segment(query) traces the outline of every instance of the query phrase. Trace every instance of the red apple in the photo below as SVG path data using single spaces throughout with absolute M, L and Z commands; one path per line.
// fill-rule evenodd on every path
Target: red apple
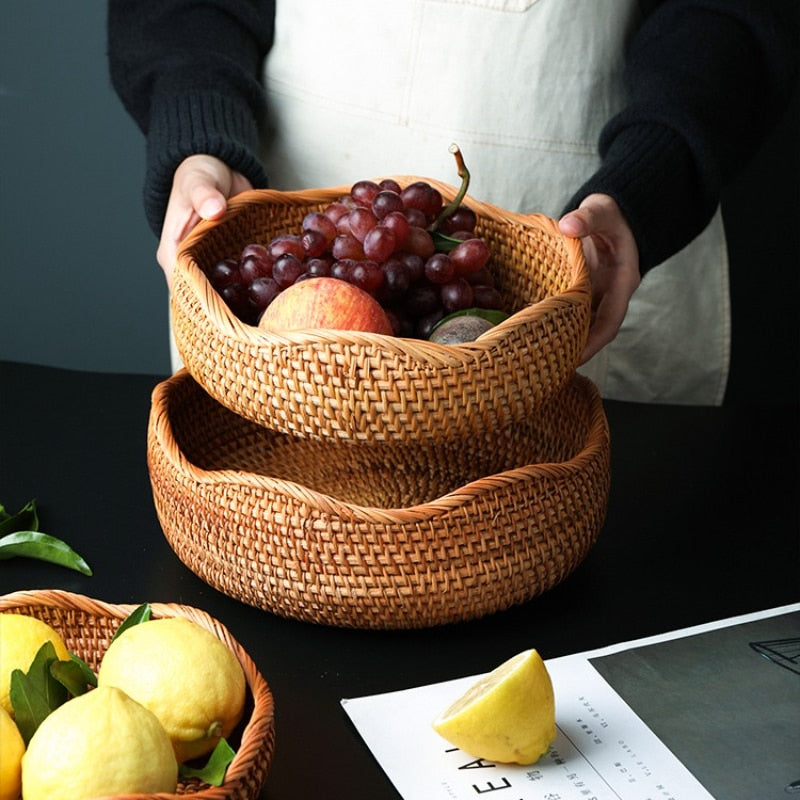
M 338 278 L 326 277 L 315 277 L 298 282 L 283 290 L 267 307 L 262 315 L 258 327 L 264 330 L 276 332 L 305 329 L 326 329 L 351 330 L 392 335 L 393 331 L 387 315 L 376 299 L 363 290 Z

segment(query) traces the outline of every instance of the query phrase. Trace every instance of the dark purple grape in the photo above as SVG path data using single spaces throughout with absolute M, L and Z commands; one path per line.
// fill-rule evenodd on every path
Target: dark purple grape
M 355 265 L 360 262 L 353 259 L 344 258 L 334 262 L 331 268 L 331 277 L 341 280 L 349 282 Z
M 445 315 L 444 309 L 439 308 L 417 319 L 415 327 L 415 337 L 428 340 L 433 328 Z
M 425 278 L 434 284 L 445 284 L 453 280 L 455 276 L 455 267 L 449 256 L 445 253 L 435 253 L 425 262 L 424 271 Z
M 435 244 L 433 238 L 427 230 L 414 226 L 410 226 L 409 231 L 404 244 L 404 251 L 417 255 L 426 260 L 435 252 Z
M 349 282 L 358 287 L 371 294 L 377 293 L 382 287 L 384 280 L 383 270 L 375 261 L 367 260 L 355 262 L 350 271 Z
M 234 315 L 246 321 L 250 315 L 250 309 L 247 289 L 242 282 L 229 284 L 220 290 L 220 294 L 223 299 Z
M 392 302 L 402 298 L 408 290 L 411 283 L 409 270 L 405 264 L 398 258 L 392 258 L 382 264 L 384 280 L 380 298 L 386 302 Z
M 309 212 L 304 218 L 302 222 L 302 229 L 305 231 L 315 231 L 323 235 L 328 243 L 331 243 L 337 232 L 335 222 L 323 212 L 314 211 L 316 212 Z
M 322 255 L 328 249 L 329 243 L 324 234 L 318 231 L 309 229 L 303 232 L 301 236 L 301 240 L 303 247 L 305 257 L 317 257 Z
M 381 225 L 377 225 L 368 232 L 363 241 L 363 248 L 366 258 L 378 262 L 384 262 L 391 256 L 395 249 L 396 245 L 396 241 L 394 233 L 388 228 Z
M 240 264 L 247 260 L 251 259 L 262 262 L 267 262 L 271 263 L 274 259 L 270 257 L 267 247 L 265 245 L 258 243 L 249 243 L 242 250 L 239 259 Z
M 439 191 L 426 182 L 422 181 L 418 181 L 411 184 L 401 191 L 401 197 L 406 209 L 414 208 L 422 211 L 425 216 L 428 223 L 432 222 L 440 212 L 442 208 L 442 197 Z
M 448 313 L 469 308 L 473 305 L 473 291 L 471 286 L 464 278 L 457 278 L 449 283 L 443 284 L 440 288 L 440 301 L 442 306 Z
M 355 237 L 350 234 L 340 234 L 334 240 L 332 246 L 332 255 L 336 260 L 347 259 L 360 259 L 364 257 L 363 246 Z
M 363 243 L 367 234 L 377 225 L 378 220 L 369 208 L 362 208 L 360 207 L 350 212 L 348 219 L 350 232 L 358 241 Z
M 475 307 L 485 309 L 501 310 L 503 307 L 503 299 L 501 294 L 496 288 L 486 285 L 473 285 L 473 303 Z
M 259 245 L 248 245 L 243 251 L 240 259 L 239 272 L 243 283 L 248 284 L 261 277 L 271 277 L 273 266 L 273 261 L 268 254 L 266 247 Z
M 491 287 L 495 286 L 494 276 L 486 266 L 477 271 L 464 276 L 473 286 L 484 286 Z
M 293 254 L 288 253 L 279 257 L 273 266 L 273 277 L 280 288 L 285 289 L 292 285 L 301 274 L 306 271 L 302 260 Z
M 407 237 L 410 226 L 407 217 L 403 212 L 393 211 L 388 214 L 381 220 L 380 225 L 391 230 L 394 235 L 396 248 L 402 248 Z
M 438 228 L 443 234 L 452 235 L 457 232 L 465 232 L 474 233 L 477 222 L 477 218 L 473 210 L 461 204 L 452 215 L 444 219 Z
M 424 213 L 418 209 L 408 208 L 403 212 L 410 226 L 420 227 L 424 229 L 428 224 L 427 219 Z
M 330 275 L 333 262 L 333 259 L 328 257 L 309 258 L 305 263 L 306 271 L 310 276 L 323 277 Z
M 281 287 L 277 283 L 272 277 L 256 278 L 248 287 L 248 297 L 253 306 L 259 311 L 263 311 L 281 291 Z
M 366 208 L 370 207 L 375 197 L 380 190 L 378 184 L 370 180 L 361 180 L 352 185 L 350 192 L 350 196 L 358 205 Z
M 347 214 L 351 210 L 346 203 L 340 200 L 341 201 L 334 201 L 327 206 L 322 213 L 332 221 L 335 226 L 341 217 Z
M 490 256 L 490 251 L 488 246 L 482 239 L 476 238 L 472 238 L 458 244 L 449 254 L 455 266 L 456 274 L 464 276 L 482 269 L 487 263 Z
M 387 190 L 392 191 L 398 194 L 402 193 L 401 192 L 401 188 L 399 184 L 396 180 L 389 178 L 380 181 L 378 184 L 381 190 Z
M 270 256 L 275 262 L 281 256 L 285 254 L 290 254 L 302 259 L 305 254 L 300 236 L 292 234 L 282 234 L 272 239 L 267 248 Z
M 233 283 L 241 282 L 238 264 L 238 260 L 233 258 L 228 258 L 214 264 L 209 271 L 208 276 L 211 285 L 218 291 L 227 286 Z
M 441 302 L 437 288 L 432 285 L 425 282 L 421 282 L 411 286 L 408 290 L 403 306 L 411 316 L 418 318 L 430 313 L 441 307 Z
M 402 262 L 406 269 L 410 283 L 415 283 L 424 276 L 424 266 L 425 260 L 417 254 L 406 252 L 396 254 L 397 259 Z
M 383 219 L 386 215 L 392 212 L 402 212 L 404 208 L 404 203 L 399 193 L 389 190 L 381 190 L 376 195 L 371 204 L 371 209 L 376 218 L 379 220 Z

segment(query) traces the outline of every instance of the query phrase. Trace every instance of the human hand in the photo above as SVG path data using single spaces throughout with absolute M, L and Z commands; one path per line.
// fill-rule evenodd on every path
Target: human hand
M 614 199 L 604 194 L 591 194 L 585 198 L 577 209 L 566 214 L 559 220 L 559 229 L 565 235 L 581 239 L 591 281 L 592 293 L 592 316 L 589 333 L 580 363 L 584 363 L 615 338 L 626 314 L 629 302 L 640 281 L 638 249 L 632 232 Z
M 176 169 L 157 251 L 157 258 L 170 285 L 179 244 L 200 220 L 217 219 L 226 211 L 228 197 L 252 188 L 249 180 L 215 157 L 201 154 L 189 156 Z

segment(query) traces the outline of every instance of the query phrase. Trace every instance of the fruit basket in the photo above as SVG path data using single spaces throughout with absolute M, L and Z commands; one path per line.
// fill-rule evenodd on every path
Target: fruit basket
M 541 215 L 518 215 L 466 198 L 477 217 L 476 231 L 493 252 L 490 267 L 511 317 L 471 343 L 445 346 L 422 340 L 367 333 L 306 331 L 272 334 L 237 319 L 205 276 L 215 262 L 238 253 L 246 244 L 299 228 L 306 213 L 321 209 L 348 190 L 348 186 L 300 192 L 249 191 L 231 200 L 227 213 L 219 220 L 200 223 L 183 243 L 174 271 L 171 304 L 175 342 L 186 368 L 211 396 L 239 415 L 268 428 L 306 438 L 375 442 L 459 439 L 523 420 L 571 381 L 588 333 L 591 296 L 589 278 L 580 242 L 560 235 L 555 221 Z M 454 187 L 425 178 L 449 202 L 456 194 Z M 398 177 L 401 186 L 420 179 Z
M 609 489 L 609 434 L 601 400 L 593 384 L 578 375 L 550 402 L 522 422 L 452 443 L 385 443 L 366 446 L 336 439 L 317 441 L 271 431 L 230 411 L 210 397 L 184 369 L 155 387 L 148 431 L 148 460 L 156 510 L 167 541 L 186 566 L 220 592 L 270 612 L 304 621 L 356 628 L 418 628 L 477 618 L 526 601 L 559 583 L 584 559 L 604 521 Z
M 175 794 L 124 794 L 124 800 L 165 800 L 190 795 L 198 800 L 252 800 L 258 797 L 270 767 L 274 748 L 274 707 L 272 694 L 266 682 L 249 656 L 223 625 L 201 610 L 178 604 L 151 603 L 152 618 L 183 616 L 209 630 L 231 649 L 241 663 L 246 679 L 248 693 L 244 721 L 240 723 L 241 741 L 230 740 L 238 752 L 228 769 L 223 786 L 212 787 L 193 779 L 181 779 Z M 0 596 L 0 612 L 18 613 L 41 619 L 60 633 L 68 650 L 83 659 L 96 671 L 118 625 L 136 608 L 132 605 L 112 604 L 62 590 L 33 590 L 16 592 Z

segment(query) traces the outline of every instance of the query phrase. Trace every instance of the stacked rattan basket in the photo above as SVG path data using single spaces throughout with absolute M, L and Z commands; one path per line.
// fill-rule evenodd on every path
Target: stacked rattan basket
M 244 671 L 247 689 L 244 719 L 230 740 L 237 752 L 226 773 L 223 786 L 213 787 L 194 778 L 181 778 L 176 793 L 156 795 L 161 800 L 190 795 L 197 800 L 255 800 L 259 795 L 271 765 L 274 748 L 275 734 L 273 697 L 267 684 L 250 657 L 222 624 L 201 610 L 186 605 L 153 603 L 151 609 L 153 618 L 183 616 L 215 634 L 236 656 Z M 134 609 L 134 605 L 112 604 L 70 592 L 58 590 L 30 590 L 0 596 L 0 613 L 12 613 L 35 617 L 47 623 L 61 635 L 68 651 L 82 658 L 95 672 L 118 627 Z M 153 800 L 154 794 L 127 794 L 116 800 Z
M 602 404 L 594 385 L 575 374 L 590 317 L 590 285 L 579 242 L 561 236 L 554 221 L 539 215 L 520 216 L 468 199 L 478 218 L 477 232 L 492 249 L 491 268 L 511 316 L 475 341 L 454 347 L 383 335 L 326 331 L 268 333 L 239 321 L 210 286 L 205 271 L 246 244 L 299 228 L 303 217 L 347 192 L 349 186 L 306 192 L 251 191 L 233 200 L 224 219 L 201 224 L 184 243 L 173 278 L 172 310 L 175 339 L 186 367 L 154 391 L 148 438 L 148 459 L 157 513 L 170 545 L 189 568 L 224 594 L 272 612 L 307 621 L 351 627 L 414 628 L 473 619 L 528 600 L 557 584 L 584 559 L 604 521 L 609 485 L 609 437 Z M 427 179 L 449 201 L 455 189 Z

